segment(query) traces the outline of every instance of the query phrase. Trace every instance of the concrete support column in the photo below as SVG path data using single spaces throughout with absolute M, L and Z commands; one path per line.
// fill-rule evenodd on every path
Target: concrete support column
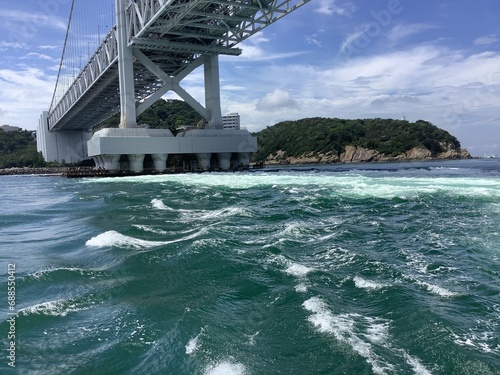
M 210 165 L 211 153 L 197 153 L 196 155 L 198 160 L 199 166 L 205 171 L 210 169 Z
M 118 59 L 119 79 L 120 101 L 121 120 L 119 126 L 121 128 L 137 128 L 136 117 L 135 92 L 134 82 L 133 61 L 133 53 L 132 48 L 128 46 L 128 33 L 126 12 L 125 5 L 125 0 L 116 0 L 117 36 Z
M 218 153 L 219 166 L 221 170 L 228 170 L 230 169 L 230 165 L 231 157 L 232 153 Z
M 215 129 L 223 129 L 221 110 L 220 97 L 219 67 L 218 55 L 205 55 L 204 69 L 205 89 L 205 108 L 207 109 L 208 115 L 207 120 L 210 128 Z
M 145 155 L 143 154 L 128 154 L 129 166 L 129 167 L 132 172 L 139 173 L 143 171 L 144 170 L 144 166 L 143 164 Z
M 168 158 L 168 154 L 153 154 L 151 155 L 153 160 L 155 169 L 159 172 L 163 172 L 167 170 L 166 162 Z
M 95 165 L 95 169 L 97 170 L 101 168 L 102 170 L 104 167 L 104 162 L 101 155 L 97 155 L 92 157 L 93 161 L 94 159 Z
M 104 169 L 107 171 L 118 171 L 119 169 L 119 162 L 121 155 L 119 154 L 106 154 L 101 156 L 104 163 Z
M 250 154 L 245 152 L 242 152 L 238 153 L 239 166 L 241 166 L 248 167 L 250 163 Z

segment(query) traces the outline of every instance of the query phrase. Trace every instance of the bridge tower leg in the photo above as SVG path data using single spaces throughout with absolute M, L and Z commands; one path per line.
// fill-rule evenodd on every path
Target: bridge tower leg
M 127 155 L 129 170 L 138 173 L 143 171 L 145 154 L 152 155 L 155 169 L 160 172 L 165 171 L 168 154 L 181 154 L 196 155 L 201 170 L 210 170 L 213 153 L 218 156 L 220 169 L 230 169 L 232 155 L 237 152 L 241 164 L 245 166 L 249 164 L 248 155 L 242 151 L 255 152 L 257 148 L 256 139 L 246 130 L 224 130 L 222 122 L 220 92 L 218 48 L 189 62 L 173 76 L 164 71 L 141 50 L 140 43 L 133 46 L 129 42 L 129 31 L 126 6 L 127 0 L 115 0 L 117 20 L 117 41 L 121 119 L 118 129 L 102 129 L 95 133 L 88 143 L 88 155 L 96 159 L 96 164 L 109 171 L 114 171 L 120 168 L 119 160 L 122 155 Z M 174 137 L 170 130 L 139 128 L 137 124 L 137 117 L 170 90 L 175 92 L 208 121 L 208 129 L 193 129 Z M 136 106 L 134 76 L 134 58 L 163 82 L 162 86 Z M 179 85 L 181 80 L 200 66 L 204 64 L 205 107 Z M 224 52 L 235 55 L 240 54 L 242 50 L 228 49 Z
M 207 55 L 205 58 L 204 69 L 205 91 L 205 103 L 209 118 L 207 120 L 210 128 L 215 129 L 223 129 L 221 109 L 220 98 L 219 68 L 218 55 Z
M 136 117 L 135 90 L 134 81 L 133 58 L 132 48 L 128 46 L 128 36 L 125 6 L 125 0 L 116 0 L 117 34 L 118 63 L 119 73 L 120 107 L 121 113 L 120 128 L 137 128 Z

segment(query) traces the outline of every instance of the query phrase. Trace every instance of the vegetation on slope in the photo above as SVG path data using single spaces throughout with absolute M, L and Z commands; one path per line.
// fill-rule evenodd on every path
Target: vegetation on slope
M 177 129 L 181 126 L 186 125 L 195 125 L 203 118 L 184 101 L 173 99 L 175 100 L 160 100 L 155 103 L 137 118 L 137 125 L 147 124 L 151 129 L 170 129 L 175 134 Z M 104 122 L 97 127 L 100 128 L 118 127 L 120 122 L 119 113 Z
M 45 162 L 41 153 L 37 152 L 36 145 L 36 141 L 33 136 L 31 131 L 24 130 L 20 131 L 6 132 L 0 129 L 0 168 L 23 167 L 40 167 L 45 166 Z
M 348 145 L 359 146 L 369 149 L 375 150 L 388 156 L 395 156 L 419 146 L 430 150 L 433 155 L 444 151 L 442 145 L 447 144 L 456 149 L 460 149 L 460 142 L 447 132 L 426 121 L 419 120 L 414 123 L 402 120 L 382 119 L 367 119 L 349 120 L 334 118 L 307 118 L 295 121 L 285 121 L 262 130 L 254 134 L 258 140 L 258 151 L 254 160 L 262 160 L 282 149 L 288 156 L 297 157 L 310 153 L 324 154 L 331 152 L 340 155 Z

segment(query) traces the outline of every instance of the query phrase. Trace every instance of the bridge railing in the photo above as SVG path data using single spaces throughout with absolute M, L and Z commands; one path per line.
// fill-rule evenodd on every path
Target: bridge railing
M 93 55 L 91 57 L 83 69 L 75 79 L 69 88 L 60 100 L 52 106 L 49 112 L 49 130 L 55 125 L 88 90 L 109 67 L 116 62 L 118 56 L 116 27 L 113 27 L 104 39 Z

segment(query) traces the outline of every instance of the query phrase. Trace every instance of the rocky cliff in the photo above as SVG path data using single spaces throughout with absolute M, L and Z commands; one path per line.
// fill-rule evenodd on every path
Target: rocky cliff
M 456 149 L 451 145 L 441 144 L 441 147 L 444 151 L 433 155 L 430 150 L 424 148 L 418 147 L 413 148 L 405 152 L 395 156 L 388 156 L 375 150 L 349 145 L 345 147 L 345 151 L 339 154 L 332 152 L 324 153 L 315 153 L 313 152 L 305 153 L 297 157 L 288 156 L 284 151 L 280 150 L 265 159 L 265 163 L 269 165 L 298 164 L 346 163 L 371 162 L 404 161 L 416 161 L 442 159 L 471 159 L 470 153 L 464 149 Z

